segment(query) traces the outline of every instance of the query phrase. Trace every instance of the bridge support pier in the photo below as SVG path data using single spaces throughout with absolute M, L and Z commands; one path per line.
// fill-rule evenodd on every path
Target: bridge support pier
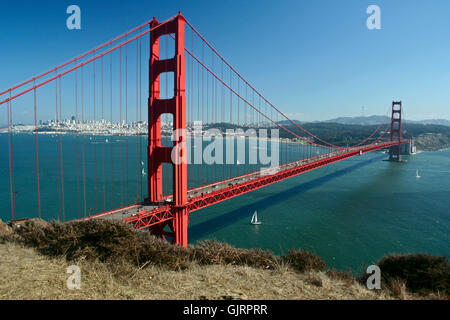
M 162 163 L 171 163 L 173 172 L 173 187 L 171 209 L 174 216 L 172 223 L 168 223 L 162 227 L 149 229 L 152 233 L 160 237 L 171 236 L 174 242 L 187 248 L 187 228 L 189 211 L 187 205 L 187 183 L 186 120 L 185 77 L 185 55 L 184 36 L 185 18 L 180 14 L 172 20 L 157 28 L 159 24 L 154 18 L 149 27 L 156 28 L 150 32 L 150 40 L 149 83 L 148 118 L 149 127 L 148 140 L 148 179 L 149 201 L 153 203 L 160 203 L 163 198 L 163 184 Z M 161 146 L 161 118 L 162 114 L 173 114 L 173 147 Z M 159 60 L 159 37 L 171 34 L 175 34 L 175 53 L 172 59 Z M 160 99 L 160 74 L 172 72 L 174 76 L 174 94 L 172 99 Z M 163 230 L 168 225 L 172 232 Z
M 174 207 L 175 213 L 174 227 L 175 237 L 175 243 L 180 245 L 184 247 L 187 247 L 188 243 L 188 222 L 189 210 L 185 207 L 176 207 L 175 209 Z

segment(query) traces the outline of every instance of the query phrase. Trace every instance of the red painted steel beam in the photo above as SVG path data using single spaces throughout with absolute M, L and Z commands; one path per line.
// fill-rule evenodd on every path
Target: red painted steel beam
M 402 140 L 402 101 L 392 101 L 391 127 L 390 131 L 391 135 L 391 141 L 396 141 L 398 142 Z M 401 161 L 401 145 L 399 142 L 396 147 L 392 147 L 389 152 L 391 161 Z
M 153 210 L 148 212 L 141 213 L 137 215 L 123 220 L 124 221 L 132 224 L 133 228 L 138 229 L 142 229 L 146 228 L 174 219 L 175 215 L 173 211 L 171 206 L 165 206 Z
M 148 116 L 149 129 L 148 136 L 148 178 L 149 202 L 154 203 L 160 202 L 163 198 L 163 187 L 162 163 L 168 163 L 172 165 L 173 191 L 173 205 L 168 209 L 159 210 L 149 215 L 133 221 L 133 225 L 138 228 L 154 225 L 174 218 L 172 227 L 176 243 L 187 248 L 188 207 L 187 202 L 187 176 L 186 151 L 186 140 L 185 136 L 186 130 L 185 68 L 185 49 L 184 40 L 185 18 L 179 13 L 175 19 L 170 22 L 163 28 L 154 29 L 159 25 L 155 18 L 150 25 L 154 30 L 150 35 L 149 87 Z M 161 146 L 161 114 L 169 113 L 173 115 L 173 124 L 174 136 L 173 147 Z M 159 38 L 164 35 L 175 34 L 175 52 L 173 58 L 163 60 L 159 59 Z M 172 72 L 174 76 L 174 98 L 168 99 L 160 99 L 160 74 Z M 164 230 L 156 228 L 150 231 L 159 236 L 164 236 Z M 171 158 L 173 154 L 175 159 Z
M 192 212 L 231 198 L 263 187 L 285 179 L 331 164 L 360 154 L 386 148 L 399 143 L 397 142 L 388 142 L 388 143 L 360 148 L 347 152 L 321 159 L 314 162 L 280 171 L 272 175 L 265 176 L 255 179 L 207 194 L 193 198 L 189 201 L 189 210 Z
M 400 144 L 396 141 L 383 143 L 357 148 L 351 150 L 343 153 L 341 152 L 331 153 L 329 157 L 319 159 L 313 162 L 283 170 L 287 165 L 279 167 L 281 170 L 271 175 L 262 176 L 256 179 L 237 184 L 209 193 L 189 199 L 188 205 L 189 213 L 218 203 L 249 192 L 312 170 L 349 158 L 365 153 L 387 148 Z M 141 213 L 133 217 L 131 217 L 123 220 L 131 224 L 138 229 L 143 229 L 175 218 L 175 214 L 172 206 L 168 205 L 154 210 Z M 409 140 L 401 140 L 400 145 L 409 142 Z

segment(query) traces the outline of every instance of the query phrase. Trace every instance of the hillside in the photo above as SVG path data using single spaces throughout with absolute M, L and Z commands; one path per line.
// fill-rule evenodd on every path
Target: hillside
M 390 120 L 390 118 L 386 116 L 382 116 L 372 115 L 374 116 L 358 117 L 340 117 L 324 121 L 325 122 L 338 123 L 342 124 L 365 125 L 377 125 L 383 121 Z M 450 126 L 450 120 L 444 119 L 427 119 L 425 120 L 404 120 L 406 124 L 412 124 L 433 125 L 437 125 Z
M 299 274 L 282 267 L 276 270 L 262 270 L 246 266 L 218 265 L 201 266 L 192 264 L 187 270 L 173 271 L 151 265 L 142 269 L 126 264 L 119 264 L 113 267 L 103 263 L 81 260 L 69 263 L 63 258 L 51 258 L 38 254 L 36 250 L 9 243 L 0 245 L 0 255 L 2 259 L 0 266 L 0 298 L 5 299 L 171 299 L 321 299 L 390 299 L 386 294 L 378 294 L 368 290 L 358 284 L 349 284 L 345 282 L 331 279 L 323 272 L 308 272 Z M 69 290 L 64 286 L 67 279 L 66 268 L 73 263 L 81 267 L 81 290 Z
M 386 116 L 382 116 L 372 115 L 374 116 L 360 117 L 340 117 L 324 121 L 325 122 L 332 123 L 336 123 L 350 125 L 377 125 L 382 122 L 385 121 L 387 124 L 387 121 L 391 119 Z
M 48 223 L 36 220 L 14 228 L 0 223 L 0 298 L 5 299 L 399 299 L 445 298 L 446 287 L 443 292 L 416 294 L 409 293 L 404 281 L 386 282 L 385 289 L 374 291 L 369 290 L 350 274 L 328 269 L 322 259 L 307 251 L 294 250 L 279 258 L 266 251 L 237 249 L 226 244 L 209 241 L 185 249 L 155 238 L 147 232 L 134 230 L 122 223 L 97 220 L 90 220 L 86 222 Z M 66 272 L 68 266 L 75 264 L 81 268 L 81 290 L 68 290 L 65 285 L 68 276 Z M 435 274 L 442 276 L 442 267 L 448 269 L 447 259 L 422 258 L 422 262 L 434 261 Z M 443 276 L 448 278 L 448 270 Z M 432 280 L 434 284 L 442 282 Z M 427 280 L 427 276 L 420 278 Z
M 450 148 L 450 136 L 440 133 L 424 133 L 414 138 L 414 141 L 418 151 L 435 151 L 446 148 Z
M 301 126 L 313 134 L 332 144 L 340 146 L 347 146 L 356 145 L 368 137 L 377 129 L 378 125 L 367 125 L 345 124 L 329 122 L 313 122 L 309 123 L 303 123 Z M 417 151 L 433 151 L 450 147 L 450 126 L 408 123 L 403 126 L 403 134 L 404 138 L 418 140 Z M 291 123 L 285 125 L 289 130 L 299 135 L 306 137 L 306 134 Z M 280 129 L 279 133 L 282 138 L 291 138 L 293 135 Z M 389 121 L 382 126 L 381 132 L 385 129 L 389 123 Z M 375 135 L 370 141 L 374 141 L 380 135 Z M 389 131 L 384 137 L 389 138 Z

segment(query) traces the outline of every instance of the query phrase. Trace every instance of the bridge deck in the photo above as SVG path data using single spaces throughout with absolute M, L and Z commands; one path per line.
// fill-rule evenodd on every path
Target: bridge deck
M 319 155 L 306 159 L 296 161 L 273 168 L 269 168 L 264 170 L 240 176 L 219 182 L 192 189 L 188 191 L 188 205 L 190 212 L 194 211 L 267 185 L 341 160 L 361 154 L 390 147 L 398 143 L 392 142 L 384 142 L 360 147 L 356 147 Z M 95 218 L 103 218 L 115 220 L 121 220 L 132 223 L 138 228 L 144 228 L 164 221 L 173 219 L 173 215 L 171 211 L 172 194 L 163 199 L 160 203 L 154 204 L 137 204 L 88 217 L 84 219 Z

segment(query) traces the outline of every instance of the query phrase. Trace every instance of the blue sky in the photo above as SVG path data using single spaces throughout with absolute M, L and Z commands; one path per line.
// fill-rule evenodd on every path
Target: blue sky
M 408 119 L 450 118 L 450 18 L 450 1 L 443 0 L 425 1 L 407 0 L 388 1 L 372 0 L 313 1 L 289 0 L 270 1 L 260 0 L 159 1 L 94 1 L 42 1 L 2 0 L 0 4 L 0 91 L 66 61 L 156 16 L 161 21 L 181 11 L 198 30 L 257 88 L 275 105 L 293 118 L 306 121 L 327 119 L 339 116 L 360 116 L 364 105 L 365 115 L 384 114 L 392 100 L 403 100 Z M 72 4 L 79 5 L 82 12 L 82 30 L 72 32 L 66 28 L 66 7 Z M 381 9 L 381 30 L 368 30 L 366 26 L 366 7 L 376 3 Z

